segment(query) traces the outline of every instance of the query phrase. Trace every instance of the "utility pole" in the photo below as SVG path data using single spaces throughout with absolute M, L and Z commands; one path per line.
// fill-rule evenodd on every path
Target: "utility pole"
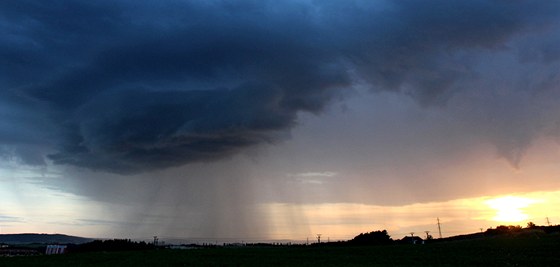
M 441 239 L 442 238 L 441 229 L 439 217 L 437 217 L 437 222 L 439 234 L 439 238 Z
M 321 243 L 321 235 L 323 234 L 317 234 L 317 237 L 318 243 Z
M 309 237 L 307 237 L 306 245 L 309 245 Z
M 546 217 L 546 221 L 548 226 L 550 226 L 550 224 L 549 217 Z

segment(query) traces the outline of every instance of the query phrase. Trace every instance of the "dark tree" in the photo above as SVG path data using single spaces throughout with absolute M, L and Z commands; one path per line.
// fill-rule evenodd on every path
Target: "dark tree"
M 383 231 L 375 231 L 367 233 L 362 233 L 355 237 L 352 240 L 348 241 L 352 244 L 361 245 L 378 245 L 389 244 L 393 241 L 389 235 L 388 234 L 386 230 L 381 230 Z
M 516 226 L 511 225 L 507 226 L 503 225 L 501 225 L 493 229 L 491 228 L 486 231 L 486 234 L 489 235 L 495 235 L 510 234 L 514 233 L 519 232 L 522 230 L 522 227 L 518 225 Z

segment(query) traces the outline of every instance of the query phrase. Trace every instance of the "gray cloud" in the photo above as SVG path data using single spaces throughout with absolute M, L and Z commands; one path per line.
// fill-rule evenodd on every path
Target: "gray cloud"
M 22 218 L 17 217 L 9 216 L 0 215 L 0 222 L 6 223 L 10 223 L 21 222 L 25 220 Z
M 298 112 L 319 113 L 331 102 L 347 93 L 355 84 L 364 84 L 376 90 L 404 92 L 426 106 L 448 104 L 455 96 L 475 91 L 468 86 L 479 86 L 490 92 L 502 90 L 495 74 L 511 75 L 504 71 L 485 73 L 484 57 L 488 52 L 517 54 L 516 67 L 533 58 L 541 58 L 536 64 L 549 72 L 547 78 L 535 73 L 521 74 L 530 84 L 526 90 L 557 90 L 557 75 L 549 71 L 559 63 L 556 50 L 559 3 L 552 1 L 542 3 L 489 1 L 405 1 L 393 3 L 361 1 L 335 1 L 310 3 L 262 1 L 167 2 L 163 3 L 116 1 L 78 1 L 43 3 L 31 1 L 3 1 L 0 5 L 1 60 L 0 83 L 7 93 L 0 94 L 0 102 L 10 104 L 3 113 L 10 114 L 0 128 L 0 144 L 31 148 L 13 150 L 29 164 L 45 164 L 38 158 L 45 153 L 55 164 L 66 164 L 119 173 L 134 173 L 233 156 L 248 147 L 283 139 L 297 123 Z M 469 108 L 485 110 L 496 115 L 501 124 L 483 123 L 482 131 L 494 142 L 499 152 L 515 164 L 535 133 L 526 130 L 527 123 L 517 127 L 512 121 L 530 121 L 535 115 L 534 111 L 510 107 L 522 98 L 503 100 L 503 114 L 493 103 L 473 102 Z M 547 100 L 527 95 L 535 105 Z M 537 41 L 529 41 L 525 36 L 535 37 Z M 41 144 L 40 150 L 31 145 Z

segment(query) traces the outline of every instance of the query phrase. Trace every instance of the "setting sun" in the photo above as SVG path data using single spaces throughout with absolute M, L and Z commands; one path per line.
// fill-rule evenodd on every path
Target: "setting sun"
M 499 222 L 518 222 L 526 220 L 529 216 L 525 213 L 523 209 L 539 201 L 533 199 L 520 197 L 510 196 L 506 196 L 487 200 L 485 203 L 491 208 L 496 210 L 496 215 L 491 219 Z

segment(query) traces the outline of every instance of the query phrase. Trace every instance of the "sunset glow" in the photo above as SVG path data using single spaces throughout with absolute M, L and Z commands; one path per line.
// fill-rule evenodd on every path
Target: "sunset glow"
M 362 232 L 366 232 L 370 229 L 388 229 L 390 234 L 398 238 L 406 235 L 410 232 L 437 231 L 437 218 L 439 217 L 442 224 L 442 236 L 471 233 L 502 225 L 517 225 L 524 226 L 530 221 L 543 226 L 546 222 L 547 212 L 554 214 L 560 213 L 560 206 L 551 206 L 550 203 L 560 203 L 560 191 L 554 192 L 537 192 L 522 194 L 516 197 L 511 195 L 460 199 L 443 202 L 419 203 L 415 204 L 389 207 L 362 204 L 342 203 L 299 205 L 277 203 L 267 204 L 262 207 L 264 213 L 276 231 L 271 233 L 271 238 L 278 239 L 286 238 L 286 235 L 299 237 L 300 240 L 315 233 L 328 233 L 333 240 L 344 240 Z M 552 219 L 557 221 L 557 216 Z
M 498 222 L 515 223 L 523 221 L 529 218 L 524 209 L 537 202 L 538 200 L 520 197 L 510 196 L 505 196 L 503 197 L 495 198 L 488 200 L 485 202 L 488 206 L 496 211 L 496 215 L 492 219 Z

